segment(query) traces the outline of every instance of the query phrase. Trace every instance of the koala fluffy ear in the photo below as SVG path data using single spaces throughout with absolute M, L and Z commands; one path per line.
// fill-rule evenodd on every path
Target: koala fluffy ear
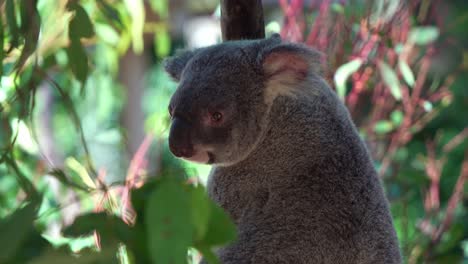
M 320 53 L 302 44 L 282 43 L 266 49 L 259 54 L 258 61 L 262 68 L 266 79 L 266 101 L 271 102 L 279 95 L 291 95 L 297 93 L 301 86 L 299 85 L 306 79 L 309 74 L 313 73 L 320 74 Z
M 188 62 L 196 53 L 196 51 L 184 51 L 172 57 L 166 58 L 163 62 L 163 66 L 166 71 L 174 80 L 179 81 L 182 73 L 185 67 Z
M 305 79 L 308 74 L 313 73 L 320 73 L 320 53 L 302 44 L 283 43 L 262 51 L 259 57 L 264 73 L 268 77 L 277 79 L 278 81 L 299 82 Z

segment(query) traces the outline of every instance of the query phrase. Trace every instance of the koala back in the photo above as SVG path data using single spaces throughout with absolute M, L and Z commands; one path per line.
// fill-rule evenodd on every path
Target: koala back
M 303 95 L 289 96 L 280 96 L 274 99 L 264 139 L 248 158 L 233 166 L 212 168 L 209 183 L 209 195 L 229 212 L 239 229 L 239 242 L 221 251 L 222 263 L 401 263 L 399 248 L 388 204 L 365 144 L 360 138 L 345 107 L 319 75 L 311 74 L 307 82 L 314 90 L 311 97 L 310 91 Z

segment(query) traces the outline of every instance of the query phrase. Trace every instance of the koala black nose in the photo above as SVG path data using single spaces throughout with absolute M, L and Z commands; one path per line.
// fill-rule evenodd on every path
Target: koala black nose
M 177 157 L 185 158 L 189 158 L 194 155 L 194 151 L 193 146 L 191 142 L 190 134 L 191 127 L 190 123 L 178 117 L 174 117 L 171 127 L 169 137 L 169 147 L 171 152 Z

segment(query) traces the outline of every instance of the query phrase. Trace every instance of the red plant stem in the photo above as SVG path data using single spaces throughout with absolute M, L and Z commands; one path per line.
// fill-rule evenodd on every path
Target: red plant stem
M 456 147 L 464 141 L 468 136 L 468 127 L 465 128 L 465 129 L 454 137 L 445 145 L 444 144 L 443 150 L 445 153 L 449 153 L 450 152 Z
M 463 162 L 461 168 L 460 174 L 455 185 L 454 190 L 449 200 L 446 211 L 444 220 L 437 230 L 432 238 L 432 244 L 437 244 L 440 240 L 443 234 L 450 226 L 453 220 L 454 213 L 457 206 L 462 197 L 465 183 L 468 179 L 468 148 L 465 151 L 465 157 Z

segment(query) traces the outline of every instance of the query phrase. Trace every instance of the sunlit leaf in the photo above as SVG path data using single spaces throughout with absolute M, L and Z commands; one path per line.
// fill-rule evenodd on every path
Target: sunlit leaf
M 390 91 L 392 95 L 397 101 L 401 100 L 401 96 L 402 96 L 400 88 L 400 84 L 397 75 L 393 69 L 387 64 L 385 62 L 381 61 L 378 65 L 380 72 L 384 82 L 390 90 Z
M 145 16 L 145 12 L 144 7 L 143 0 L 123 0 L 130 14 L 131 18 L 131 34 L 133 46 L 133 50 L 137 53 L 143 52 L 143 35 Z
M 110 26 L 106 24 L 96 24 L 95 27 L 96 33 L 104 42 L 109 43 L 109 44 L 114 46 L 118 44 L 119 40 L 119 35 L 115 30 L 115 29 Z
M 191 243 L 193 233 L 191 224 L 190 203 L 190 194 L 183 187 L 181 183 L 171 179 L 165 179 L 152 193 L 147 203 L 145 211 L 145 217 L 146 227 L 149 233 L 148 238 L 148 248 L 154 263 L 165 263 L 182 264 L 187 263 L 186 255 L 187 250 Z
M 163 20 L 168 18 L 169 11 L 168 4 L 169 0 L 149 0 L 150 4 L 153 9 L 160 18 L 163 19 Z
M 439 35 L 439 31 L 437 27 L 433 26 L 426 26 L 422 27 L 417 27 L 412 29 L 409 33 L 408 41 L 412 43 L 414 43 L 418 45 L 425 45 L 429 44 L 433 42 L 437 39 Z
M 86 186 L 81 186 L 83 185 L 72 182 L 62 170 L 58 169 L 53 169 L 47 174 L 54 177 L 58 180 L 63 184 L 67 186 L 73 187 L 84 191 L 89 191 L 90 188 Z
M 156 55 L 161 58 L 165 57 L 169 55 L 171 43 L 171 39 L 169 33 L 165 30 L 161 30 L 155 33 L 155 47 Z
M 433 108 L 433 107 L 432 103 L 428 101 L 424 101 L 423 106 L 423 107 L 426 112 L 430 112 Z
M 331 9 L 335 12 L 339 14 L 344 14 L 345 10 L 344 6 L 342 4 L 338 3 L 332 3 L 331 5 Z
M 15 119 L 11 122 L 14 133 L 17 134 L 17 138 L 16 142 L 22 149 L 28 153 L 33 154 L 38 154 L 39 152 L 39 148 L 30 130 L 26 124 L 21 120 L 20 120 Z
M 96 186 L 93 180 L 92 180 L 85 167 L 74 158 L 71 157 L 66 159 L 65 164 L 79 175 L 81 179 L 85 185 L 92 189 L 96 189 Z
M 413 73 L 411 69 L 408 64 L 405 61 L 401 60 L 400 59 L 398 63 L 399 69 L 406 83 L 411 87 L 413 87 L 415 82 L 415 78 Z
M 400 126 L 402 122 L 404 117 L 403 113 L 399 110 L 396 110 L 391 113 L 390 117 L 393 123 L 396 127 Z
M 381 120 L 376 123 L 374 127 L 374 131 L 378 134 L 385 134 L 393 130 L 394 127 L 392 122 L 385 120 Z
M 342 65 L 337 69 L 335 74 L 334 77 L 334 81 L 336 86 L 336 90 L 338 95 L 341 99 L 344 99 L 346 92 L 346 82 L 349 77 L 359 69 L 363 62 L 362 59 L 355 59 Z

